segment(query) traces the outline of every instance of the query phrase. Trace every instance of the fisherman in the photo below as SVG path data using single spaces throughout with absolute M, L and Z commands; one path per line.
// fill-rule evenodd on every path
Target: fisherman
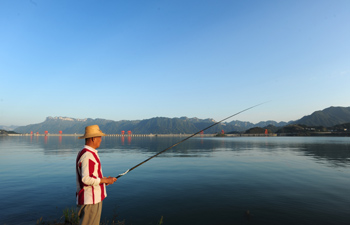
M 107 195 L 105 186 L 113 183 L 118 179 L 114 177 L 103 177 L 101 164 L 97 149 L 99 148 L 102 140 L 102 136 L 106 136 L 100 129 L 98 125 L 86 126 L 84 136 L 78 137 L 80 139 L 85 139 L 85 147 L 78 153 L 76 161 L 76 181 L 77 185 L 76 196 L 76 202 L 79 210 L 78 214 L 80 221 L 80 225 L 99 225 L 102 211 L 102 202 Z

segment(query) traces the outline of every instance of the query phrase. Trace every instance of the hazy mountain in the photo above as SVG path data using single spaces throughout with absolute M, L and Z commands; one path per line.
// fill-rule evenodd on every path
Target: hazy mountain
M 15 125 L 8 126 L 0 125 L 0 128 L 1 130 L 12 131 L 16 128 L 19 126 L 13 126 Z
M 255 126 L 259 127 L 263 127 L 272 126 L 270 125 L 277 127 L 282 127 L 287 125 L 291 122 L 278 122 L 270 120 L 268 121 L 263 121 L 256 124 L 255 125 Z
M 255 126 L 256 125 L 250 122 L 244 121 L 242 121 L 235 120 L 228 123 L 229 124 L 233 125 L 236 129 L 238 131 L 242 131 L 246 130 Z

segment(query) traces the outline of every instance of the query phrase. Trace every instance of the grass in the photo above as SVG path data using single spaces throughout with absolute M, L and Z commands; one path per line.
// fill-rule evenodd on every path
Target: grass
M 77 208 L 73 208 L 73 207 L 71 208 L 67 208 L 63 210 L 64 222 L 67 224 L 76 225 L 80 224 L 79 223 L 78 211 Z

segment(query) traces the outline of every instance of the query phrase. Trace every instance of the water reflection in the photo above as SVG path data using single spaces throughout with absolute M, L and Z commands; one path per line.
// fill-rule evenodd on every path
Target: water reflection
M 244 151 L 256 149 L 259 149 L 259 151 L 266 151 L 270 152 L 277 151 L 293 151 L 302 155 L 314 158 L 318 162 L 322 162 L 326 161 L 330 166 L 341 167 L 350 167 L 350 138 L 346 137 L 281 137 L 273 138 L 267 137 L 269 138 L 252 138 L 232 139 L 227 141 L 229 141 L 241 144 L 234 146 L 240 149 L 237 151 Z
M 350 152 L 349 145 L 345 145 L 325 144 L 305 144 L 303 147 L 303 151 L 306 156 L 310 156 L 314 157 L 317 161 L 322 161 L 327 160 L 330 164 L 331 166 L 338 167 L 346 167 L 350 166 Z
M 337 137 L 328 138 L 306 137 L 273 137 L 262 137 L 226 138 L 202 137 L 198 136 L 188 140 L 173 148 L 158 157 L 211 157 L 213 152 L 224 151 L 230 151 L 236 154 L 248 153 L 254 151 L 265 152 L 271 154 L 277 154 L 280 152 L 291 151 L 305 156 L 314 158 L 318 162 L 327 162 L 330 166 L 339 167 L 350 167 L 350 139 Z M 100 154 L 111 153 L 128 153 L 153 155 L 184 139 L 184 137 L 133 137 L 129 136 L 111 137 L 104 137 L 99 150 Z M 19 143 L 28 143 L 42 149 L 45 155 L 63 155 L 78 151 L 84 146 L 84 140 L 69 136 L 30 136 L 26 137 L 7 137 L 17 139 Z

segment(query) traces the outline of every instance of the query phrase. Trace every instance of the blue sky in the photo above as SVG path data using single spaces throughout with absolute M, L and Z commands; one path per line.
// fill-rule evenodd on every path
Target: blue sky
M 244 1 L 226 0 L 146 0 L 106 0 L 102 1 L 38 0 L 1 0 L 0 8 L 0 125 L 25 125 L 43 122 L 47 116 L 64 116 L 76 118 L 101 118 L 115 120 L 128 120 L 145 119 L 161 116 L 170 118 L 185 116 L 219 120 L 253 105 L 268 101 L 267 103 L 236 116 L 232 120 L 256 122 L 269 120 L 286 121 L 294 120 L 331 106 L 350 106 L 350 0 L 301 0 L 271 1 L 249 0 Z

